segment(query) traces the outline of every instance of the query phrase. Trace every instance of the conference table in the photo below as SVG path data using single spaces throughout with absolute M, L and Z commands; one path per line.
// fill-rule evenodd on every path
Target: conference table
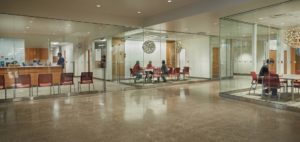
M 296 74 L 285 74 L 283 75 L 279 75 L 279 78 L 283 80 L 287 80 L 289 82 L 290 80 L 291 84 L 291 88 L 292 87 L 291 91 L 292 95 L 292 101 L 294 101 L 294 83 L 296 80 L 300 80 L 300 75 Z

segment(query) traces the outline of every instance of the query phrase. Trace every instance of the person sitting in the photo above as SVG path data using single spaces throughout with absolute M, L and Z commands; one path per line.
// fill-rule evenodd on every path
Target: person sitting
M 153 75 L 153 71 L 154 67 L 152 65 L 152 61 L 149 61 L 146 67 L 146 69 L 151 70 L 152 68 L 152 71 L 146 71 L 146 76 L 145 81 L 147 77 L 149 79 L 151 80 Z
M 168 68 L 165 63 L 165 60 L 162 60 L 161 73 L 162 71 L 161 76 L 162 80 L 163 78 L 163 82 L 164 82 L 168 81 L 166 80 L 166 76 L 168 76 Z
M 133 75 L 137 76 L 136 77 L 134 80 L 135 83 L 137 79 L 138 80 L 142 78 L 142 71 L 141 73 L 142 69 L 140 66 L 140 65 L 139 61 L 136 61 L 136 63 L 133 68 L 132 71 L 133 69 Z
M 269 70 L 269 65 L 273 64 L 274 62 L 274 61 L 271 57 L 269 60 L 268 58 L 263 66 L 262 66 L 260 70 L 259 75 L 258 83 L 260 84 L 264 83 L 262 81 L 264 76 L 270 74 L 271 72 Z M 277 96 L 277 89 L 273 88 L 270 89 L 268 88 L 263 91 L 266 93 L 270 93 L 267 91 L 271 90 L 272 92 L 272 96 L 274 96 L 272 97 Z

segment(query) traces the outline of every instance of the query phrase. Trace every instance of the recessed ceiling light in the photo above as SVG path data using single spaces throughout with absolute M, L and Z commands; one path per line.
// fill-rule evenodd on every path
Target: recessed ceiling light
M 95 6 L 99 8 L 102 6 L 98 4 Z
M 31 27 L 27 26 L 26 29 L 29 29 Z
M 262 18 L 259 18 L 259 20 L 263 20 L 265 18 L 260 17 Z
M 143 13 L 141 11 L 137 11 L 138 15 L 139 14 Z
M 170 3 L 173 1 L 171 0 L 166 1 L 169 3 Z

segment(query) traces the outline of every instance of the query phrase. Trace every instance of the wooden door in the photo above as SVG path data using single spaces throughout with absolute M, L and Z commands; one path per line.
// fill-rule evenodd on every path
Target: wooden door
M 296 57 L 295 48 L 290 48 L 291 61 L 290 66 L 291 64 L 291 74 L 295 74 L 296 72 Z
M 212 78 L 219 78 L 219 48 L 213 48 L 213 53 L 212 57 L 213 55 L 212 64 Z
M 276 67 L 277 61 L 276 63 L 277 59 L 276 61 L 277 54 L 276 56 L 276 50 L 269 50 L 269 58 L 272 58 L 274 60 L 274 64 L 270 64 L 269 67 L 269 71 L 270 71 L 274 73 L 276 73 Z
M 112 74 L 113 80 L 124 79 L 125 79 L 125 44 L 123 40 L 119 38 L 113 38 L 112 43 L 113 47 L 112 52 Z
M 287 51 L 284 51 L 284 74 L 287 74 Z
M 176 66 L 177 64 L 177 55 L 175 51 L 175 41 L 167 41 L 166 44 L 166 65 L 169 67 L 174 67 L 174 68 L 178 66 Z

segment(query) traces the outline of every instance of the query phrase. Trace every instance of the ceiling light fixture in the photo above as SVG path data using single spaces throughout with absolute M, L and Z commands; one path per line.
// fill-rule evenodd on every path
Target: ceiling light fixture
M 166 1 L 169 3 L 170 3 L 173 1 L 171 0 Z
M 294 27 L 290 27 L 286 30 L 285 35 L 285 40 L 284 40 L 287 45 L 294 48 L 300 48 L 300 27 L 296 27 L 298 26 Z
M 263 20 L 265 18 L 260 17 L 262 18 L 259 18 L 259 20 Z
M 137 11 L 138 15 L 139 14 L 143 13 L 141 11 Z
M 99 4 L 97 4 L 96 7 L 99 8 L 102 6 Z
M 27 26 L 26 29 L 29 29 L 31 27 Z

